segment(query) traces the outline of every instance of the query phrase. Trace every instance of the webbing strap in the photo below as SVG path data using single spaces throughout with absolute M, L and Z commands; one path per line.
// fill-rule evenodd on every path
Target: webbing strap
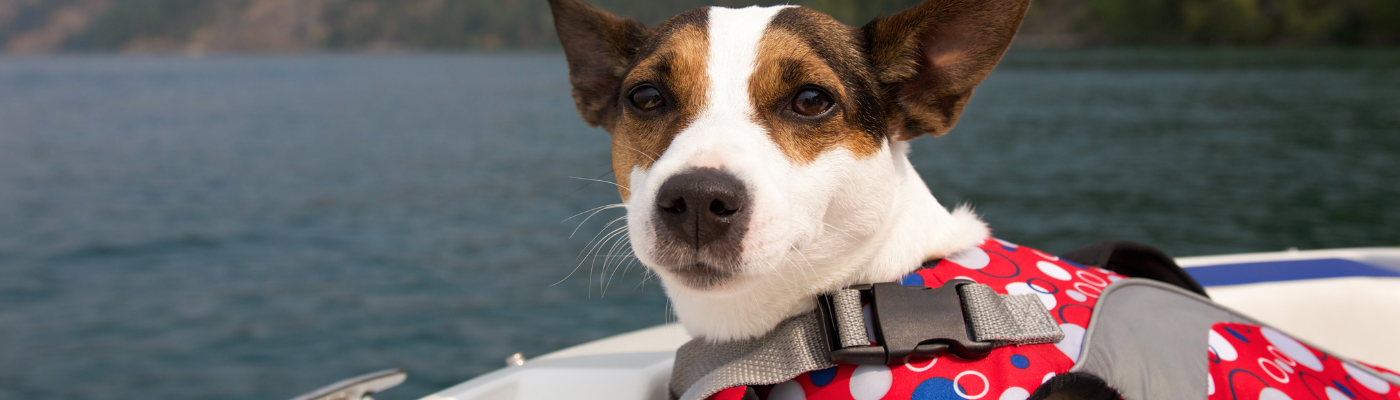
M 979 284 L 969 284 L 958 287 L 963 297 L 965 314 L 969 320 L 975 340 L 996 342 L 998 346 L 1049 343 L 1059 342 L 1066 335 L 1055 322 L 1037 295 L 1032 294 L 1014 295 L 1003 295 L 996 293 L 990 286 Z
M 702 400 L 725 389 L 738 386 L 776 384 L 787 381 L 805 372 L 833 366 L 828 357 L 830 348 L 824 336 L 819 317 L 814 313 L 804 313 L 781 322 L 774 330 L 760 338 L 720 343 L 712 343 L 700 337 L 692 340 L 678 348 L 670 385 L 671 398 L 685 400 Z
M 867 346 L 871 340 L 868 336 L 860 298 L 860 290 L 844 289 L 833 294 L 832 299 L 834 307 L 835 321 L 841 347 Z
M 731 387 L 782 383 L 806 372 L 833 366 L 829 352 L 835 349 L 870 346 L 859 290 L 845 289 L 831 295 L 834 317 L 833 325 L 839 344 L 829 344 L 818 311 L 798 315 L 783 321 L 772 331 L 760 338 L 714 344 L 699 337 L 679 347 L 673 369 L 670 391 L 672 397 L 684 400 L 700 400 Z M 973 338 L 980 342 L 991 342 L 993 346 L 1051 343 L 1061 341 L 1065 336 L 1036 295 L 1000 295 L 987 285 L 968 283 L 957 287 Z

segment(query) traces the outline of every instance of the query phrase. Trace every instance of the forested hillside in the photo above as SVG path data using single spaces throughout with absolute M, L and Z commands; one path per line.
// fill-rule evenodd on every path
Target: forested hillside
M 545 0 L 0 0 L 0 50 L 13 53 L 76 51 L 181 52 L 272 52 L 548 48 L 557 46 Z M 1400 45 L 1400 0 L 1037 0 L 1033 5 L 1017 45 L 1037 47 L 1097 45 L 1201 45 L 1306 46 Z M 653 24 L 679 12 L 703 5 L 743 6 L 756 3 L 752 0 L 593 0 L 596 5 Z M 800 0 L 792 2 L 824 11 L 850 24 L 861 24 L 875 16 L 906 8 L 918 0 Z M 758 4 L 780 3 L 772 0 L 759 0 Z

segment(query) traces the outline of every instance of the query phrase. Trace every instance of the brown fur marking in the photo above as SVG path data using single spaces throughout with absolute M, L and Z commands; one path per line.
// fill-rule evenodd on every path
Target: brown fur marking
M 811 163 L 823 152 L 833 148 L 845 148 L 858 157 L 870 156 L 879 151 L 885 137 L 882 124 L 872 122 L 880 120 L 883 114 L 874 98 L 877 93 L 873 78 L 866 73 L 869 69 L 861 53 L 860 42 L 852 29 L 819 12 L 803 8 L 788 8 L 779 12 L 770 23 L 759 44 L 756 70 L 750 78 L 750 95 L 757 112 L 754 121 L 767 127 L 771 137 L 789 159 L 799 164 Z M 814 119 L 798 116 L 790 110 L 792 97 L 806 87 L 819 87 L 832 95 L 836 104 L 824 117 Z
M 557 33 L 564 48 L 569 66 L 573 97 L 580 114 L 589 126 L 611 127 L 617 114 L 617 89 L 630 60 L 634 57 L 648 31 L 637 21 L 617 17 L 603 10 L 578 0 L 550 0 L 549 4 L 553 13 Z
M 944 134 L 953 127 L 974 89 L 992 70 L 1008 47 L 1024 16 L 1030 0 L 929 0 L 900 14 L 875 20 L 863 27 L 869 55 L 891 114 L 888 123 L 895 139 L 908 140 L 927 134 L 937 136 Z
M 630 196 L 630 175 L 634 168 L 647 169 L 663 153 L 677 134 L 691 124 L 704 104 L 708 80 L 706 71 L 709 46 L 707 30 L 707 9 L 697 9 L 677 16 L 658 27 L 657 32 L 642 51 L 640 58 L 623 79 L 620 89 L 620 102 L 630 102 L 628 96 L 633 89 L 647 83 L 660 89 L 667 99 L 667 106 L 651 112 L 641 112 L 624 103 L 619 103 L 622 111 L 617 123 L 609 130 L 612 135 L 613 170 L 622 198 L 626 201 Z

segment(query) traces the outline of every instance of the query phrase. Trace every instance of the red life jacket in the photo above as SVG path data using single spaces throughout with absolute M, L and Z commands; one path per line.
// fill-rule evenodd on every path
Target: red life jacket
M 990 239 L 979 246 L 924 267 L 900 280 L 902 285 L 923 285 L 936 288 L 953 279 L 965 279 L 989 286 L 1001 294 L 1035 294 L 1066 335 L 1059 343 L 996 347 L 985 358 L 974 360 L 962 359 L 949 354 L 929 360 L 919 360 L 899 365 L 841 365 L 807 372 L 780 384 L 730 388 L 709 397 L 714 400 L 768 399 L 779 400 L 971 399 L 1020 400 L 1029 398 L 1044 384 L 1075 367 L 1101 291 L 1128 277 L 1103 268 L 1088 266 L 1004 241 Z M 1208 348 L 1178 350 L 1199 351 L 1203 362 L 1210 362 L 1208 386 L 1195 393 L 1180 393 L 1180 398 L 1237 399 L 1325 399 L 1329 400 L 1400 399 L 1400 375 L 1368 365 L 1379 374 L 1393 374 L 1390 381 L 1305 345 L 1271 328 L 1239 323 L 1217 323 L 1201 335 L 1208 338 Z

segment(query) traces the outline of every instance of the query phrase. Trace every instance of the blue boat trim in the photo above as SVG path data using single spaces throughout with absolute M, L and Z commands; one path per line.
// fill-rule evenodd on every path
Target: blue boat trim
M 1247 284 L 1252 283 L 1346 277 L 1400 277 L 1400 272 L 1356 261 L 1334 258 L 1325 259 L 1297 260 L 1217 265 L 1183 268 L 1203 286 L 1213 286 Z

